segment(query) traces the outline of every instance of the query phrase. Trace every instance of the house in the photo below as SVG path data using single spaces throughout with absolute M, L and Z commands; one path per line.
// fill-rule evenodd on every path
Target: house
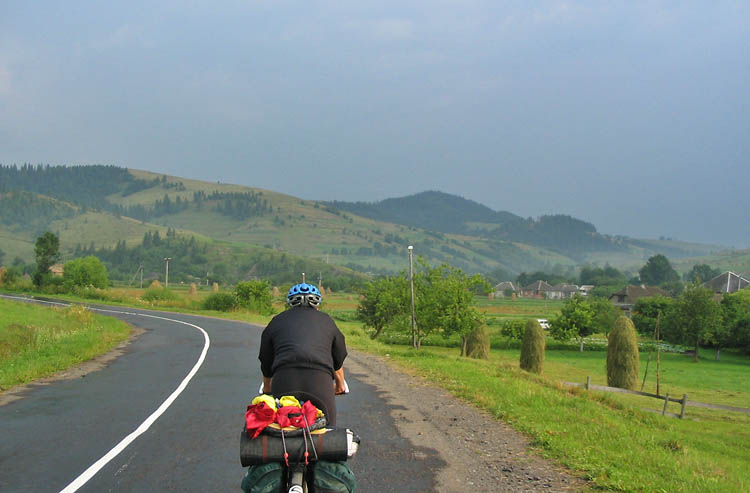
M 54 276 L 63 276 L 64 270 L 64 266 L 62 263 L 58 263 L 53 265 L 49 268 L 50 273 Z
M 534 297 L 542 299 L 546 298 L 548 293 L 553 289 L 551 285 L 542 280 L 538 280 L 533 283 L 523 288 L 522 289 L 522 297 Z
M 547 299 L 569 299 L 573 297 L 573 295 L 579 292 L 579 288 L 577 285 L 561 283 L 554 286 L 548 291 L 546 295 Z
M 514 283 L 510 281 L 501 282 L 494 287 L 494 293 L 495 297 L 501 297 L 505 296 L 505 293 L 509 292 L 516 293 L 518 290 Z
M 583 296 L 585 297 L 589 295 L 589 293 L 596 287 L 593 285 L 582 285 L 580 286 L 579 287 L 579 293 Z
M 625 288 L 612 294 L 609 299 L 614 305 L 619 307 L 624 311 L 626 316 L 630 317 L 632 308 L 639 298 L 660 296 L 669 297 L 669 294 L 665 291 L 657 287 L 641 285 L 641 286 L 630 285 Z
M 750 281 L 747 276 L 738 275 L 730 271 L 727 271 L 704 283 L 704 286 L 711 290 L 716 294 L 733 293 L 745 288 L 750 285 Z

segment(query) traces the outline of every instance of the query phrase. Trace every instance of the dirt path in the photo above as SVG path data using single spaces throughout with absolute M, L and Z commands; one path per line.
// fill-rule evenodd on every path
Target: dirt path
M 440 492 L 491 491 L 579 491 L 587 489 L 586 482 L 571 475 L 558 465 L 528 453 L 529 441 L 520 433 L 418 377 L 410 376 L 393 369 L 384 358 L 353 351 L 347 358 L 345 368 L 359 379 L 383 392 L 383 396 L 395 409 L 392 414 L 400 433 L 416 447 L 423 447 L 437 450 L 448 466 L 440 471 L 438 482 Z

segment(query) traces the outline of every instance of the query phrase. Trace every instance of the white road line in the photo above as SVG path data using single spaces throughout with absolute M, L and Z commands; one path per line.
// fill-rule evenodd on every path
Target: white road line
M 73 493 L 83 486 L 100 470 L 120 453 L 137 438 L 149 429 L 152 424 L 164 413 L 183 391 L 202 365 L 210 345 L 210 337 L 204 329 L 191 323 L 159 316 L 130 312 L 90 308 L 96 311 L 140 316 L 168 321 L 183 324 L 197 329 L 203 333 L 204 339 L 204 346 L 199 359 L 177 388 L 171 394 L 141 425 L 123 439 L 111 450 L 87 469 L 59 493 Z M 8 298 L 39 302 L 65 306 L 69 304 L 9 296 L 2 296 Z

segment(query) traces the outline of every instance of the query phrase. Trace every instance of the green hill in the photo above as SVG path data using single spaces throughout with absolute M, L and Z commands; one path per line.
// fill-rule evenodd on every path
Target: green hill
M 431 262 L 448 262 L 469 272 L 489 272 L 500 268 L 512 275 L 524 271 L 542 270 L 564 272 L 584 263 L 640 267 L 651 254 L 668 252 L 669 257 L 699 256 L 720 251 L 717 247 L 686 244 L 665 240 L 640 240 L 599 234 L 593 225 L 568 216 L 556 215 L 527 220 L 508 212 L 497 212 L 475 202 L 440 192 L 429 192 L 372 204 L 311 201 L 258 188 L 193 180 L 108 166 L 48 167 L 50 166 L 0 166 L 0 198 L 3 212 L 0 227 L 0 246 L 7 258 L 23 250 L 27 261 L 34 257 L 28 246 L 41 231 L 48 229 L 60 235 L 63 254 L 68 257 L 87 251 L 114 248 L 123 241 L 129 250 L 140 246 L 146 235 L 159 230 L 160 237 L 193 237 L 212 252 L 231 247 L 237 254 L 229 266 L 230 278 L 258 275 L 263 269 L 256 263 L 254 268 L 240 269 L 242 255 L 255 259 L 258 250 L 287 256 L 285 260 L 304 258 L 319 271 L 337 266 L 366 273 L 396 272 L 407 267 L 406 246 L 413 245 L 416 253 Z M 208 263 L 226 263 L 219 255 L 207 254 Z

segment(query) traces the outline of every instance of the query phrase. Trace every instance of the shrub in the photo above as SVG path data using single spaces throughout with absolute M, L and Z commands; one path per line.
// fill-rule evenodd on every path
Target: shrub
M 270 283 L 264 280 L 254 280 L 254 281 L 239 282 L 235 289 L 235 295 L 239 304 L 253 311 L 263 314 L 269 314 L 273 313 L 273 308 L 272 304 L 273 300 Z
M 509 319 L 502 322 L 501 330 L 501 334 L 507 337 L 512 340 L 521 340 L 525 331 L 526 322 L 521 319 Z
M 534 373 L 541 373 L 544 361 L 545 345 L 545 341 L 544 332 L 537 319 L 529 319 L 526 324 L 521 351 L 520 360 L 520 367 L 525 370 Z
M 177 299 L 177 295 L 170 290 L 162 287 L 159 285 L 152 284 L 146 291 L 142 297 L 144 301 L 152 302 L 159 301 L 169 301 Z
M 66 288 L 70 290 L 75 287 L 82 288 L 91 286 L 95 288 L 104 289 L 108 287 L 109 281 L 106 267 L 96 256 L 86 256 L 88 257 L 75 259 L 65 263 L 63 277 Z
M 468 334 L 467 339 L 467 344 L 466 355 L 471 358 L 480 359 L 488 359 L 490 351 L 490 338 L 488 329 L 485 324 L 480 324 L 475 330 Z
M 607 355 L 607 381 L 609 386 L 630 389 L 636 389 L 639 371 L 639 353 L 635 328 L 631 320 L 624 316 L 620 316 L 617 320 L 608 338 Z
M 238 303 L 238 301 L 234 294 L 230 293 L 216 292 L 218 293 L 213 293 L 207 297 L 203 304 L 203 308 L 206 310 L 225 311 L 230 311 L 236 307 Z

